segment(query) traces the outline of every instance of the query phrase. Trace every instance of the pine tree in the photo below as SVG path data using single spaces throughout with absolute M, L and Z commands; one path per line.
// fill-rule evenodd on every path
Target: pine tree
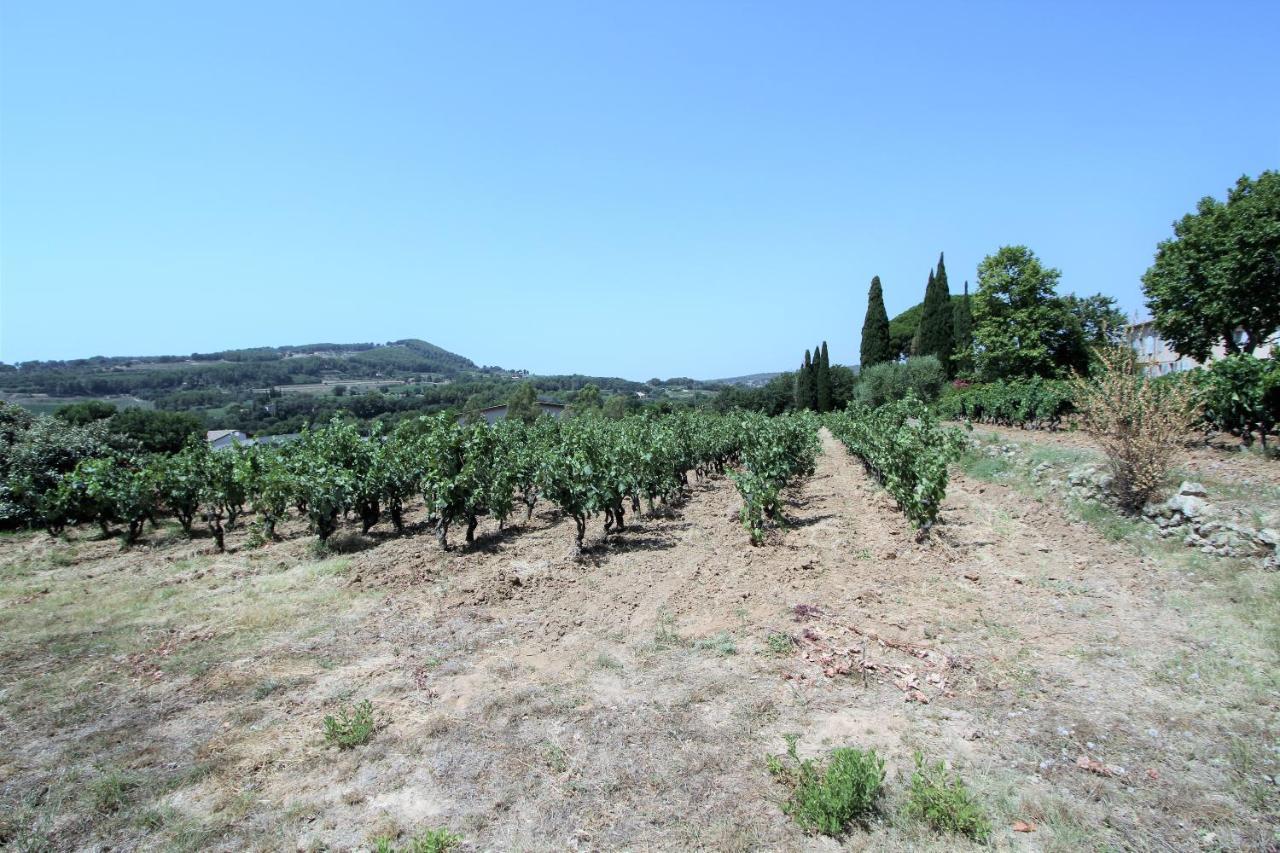
M 909 355 L 916 356 L 925 354 L 921 349 L 921 326 L 922 324 L 918 318 L 912 337 L 911 343 L 909 349 Z M 922 320 L 924 305 L 928 302 L 930 294 L 936 290 L 935 281 L 934 270 L 931 268 L 926 286 L 925 296 L 920 305 L 920 315 Z
M 796 376 L 795 401 L 795 409 L 802 410 L 810 407 L 810 403 L 813 395 L 813 372 L 810 352 L 806 349 L 802 366 Z
M 954 347 L 954 312 L 952 307 L 943 257 L 940 255 L 936 273 L 931 273 L 923 305 L 914 351 L 916 355 L 933 355 L 938 358 L 949 376 L 953 375 L 951 365 L 951 358 Z
M 955 343 L 952 363 L 955 375 L 967 375 L 972 373 L 974 367 L 973 352 L 973 323 L 967 281 L 965 281 L 963 297 L 955 301 L 953 317 L 953 331 Z
M 830 366 L 827 342 L 823 341 L 820 350 L 820 355 L 817 361 L 816 393 L 817 401 L 817 408 L 819 412 L 826 412 L 831 410 L 832 404 Z
M 860 370 L 875 364 L 894 360 L 896 356 L 891 343 L 889 331 L 889 319 L 885 308 L 881 283 L 879 277 L 875 276 L 871 281 L 866 314 L 862 328 L 860 352 Z

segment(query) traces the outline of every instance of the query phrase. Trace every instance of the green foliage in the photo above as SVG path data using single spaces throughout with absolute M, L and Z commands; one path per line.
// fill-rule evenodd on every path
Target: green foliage
M 795 384 L 794 409 L 798 411 L 813 408 L 816 397 L 816 387 L 810 351 L 806 349 L 801 367 L 795 375 Z
M 96 400 L 91 400 L 64 405 L 58 408 L 52 415 L 72 425 L 82 426 L 111 417 L 117 413 L 116 405 Z
M 740 519 L 753 544 L 761 544 L 765 537 L 766 521 L 783 522 L 780 504 L 782 490 L 793 477 L 811 475 L 820 445 L 817 433 L 817 423 L 811 414 L 799 413 L 770 419 L 757 415 L 742 415 L 732 427 L 737 438 L 737 455 L 741 462 L 739 469 L 730 473 L 743 501 Z
M 951 376 L 951 356 L 954 345 L 953 312 L 943 257 L 940 255 L 936 273 L 931 270 L 921 312 L 920 323 L 916 333 L 913 353 L 918 356 L 933 355 L 938 359 L 945 373 Z
M 890 319 L 890 344 L 892 351 L 891 360 L 907 357 L 913 353 L 914 342 L 923 310 L 923 301 L 907 309 Z
M 787 736 L 788 749 L 785 756 L 767 756 L 767 766 L 772 774 L 792 791 L 783 808 L 804 830 L 832 836 L 841 836 L 851 824 L 865 822 L 877 808 L 885 775 L 883 761 L 873 749 L 865 751 L 854 748 L 839 748 L 832 751 L 824 765 L 810 759 L 800 759 L 796 751 L 796 736 Z
M 868 298 L 868 305 L 861 334 L 860 355 L 860 364 L 862 369 L 884 362 L 895 360 L 898 353 L 894 348 L 890 340 L 890 325 L 884 302 L 882 287 L 879 277 L 875 275 L 871 282 Z
M 913 357 L 902 363 L 894 362 L 876 365 L 861 372 L 854 393 L 854 398 L 858 404 L 872 408 L 911 397 L 930 403 L 937 399 L 945 382 L 945 371 L 935 356 Z
M 541 414 L 541 409 L 538 404 L 536 390 L 531 383 L 525 382 L 517 386 L 507 401 L 507 419 L 520 421 L 526 423 L 533 423 Z
M 1054 292 L 1061 275 L 1057 269 L 1044 267 L 1034 253 L 1025 246 L 1007 246 L 984 258 L 978 269 L 978 289 L 972 303 L 977 372 L 983 380 L 1037 376 L 1053 377 L 1060 373 L 1057 356 L 1069 339 L 1067 329 L 1072 326 L 1071 314 Z
M 181 450 L 191 438 L 203 438 L 204 426 L 200 419 L 194 415 L 187 413 L 150 410 L 139 408 L 130 408 L 117 413 L 108 421 L 111 433 L 132 439 L 144 453 L 172 453 Z
M 89 793 L 94 811 L 106 815 L 116 813 L 127 804 L 131 791 L 137 787 L 137 780 L 117 770 L 109 770 L 89 783 Z
M 963 296 L 953 299 L 953 328 L 954 346 L 952 356 L 952 375 L 965 377 L 972 374 L 974 367 L 974 355 L 973 322 L 968 284 L 967 280 L 964 284 Z
M 340 749 L 348 749 L 367 743 L 372 737 L 377 727 L 371 702 L 366 699 L 351 708 L 342 707 L 337 715 L 326 715 L 323 720 L 323 733 L 325 742 Z
M 211 452 L 205 442 L 196 440 L 192 442 L 179 453 L 164 459 L 158 465 L 158 485 L 160 500 L 178 520 L 184 531 L 189 535 L 204 495 L 207 458 Z
M 1280 328 L 1280 194 L 1280 171 L 1265 171 L 1254 180 L 1243 175 L 1229 192 L 1225 203 L 1208 196 L 1200 200 L 1195 214 L 1188 214 L 1174 224 L 1174 237 L 1158 244 L 1155 261 L 1142 278 L 1148 305 L 1160 334 L 1182 354 L 1204 362 L 1214 346 L 1222 342 L 1229 353 L 1250 353 Z M 1237 328 L 1243 332 L 1241 340 L 1234 338 Z
M 1280 363 L 1274 359 L 1263 360 L 1247 354 L 1235 354 L 1211 362 L 1207 368 L 1194 371 L 1190 376 L 1197 385 L 1206 423 L 1213 427 L 1242 437 L 1246 444 L 1251 444 L 1256 433 L 1265 443 L 1267 434 L 1274 434 L 1280 421 Z
M 571 414 L 599 413 L 603 404 L 600 388 L 594 384 L 587 384 L 577 391 L 569 408 Z
M 1021 380 L 1003 380 L 964 388 L 943 398 L 939 404 L 940 411 L 948 417 L 995 425 L 1054 430 L 1060 426 L 1062 418 L 1074 410 L 1071 386 L 1066 380 L 1052 380 L 1034 377 Z
M 791 635 L 785 632 L 773 631 L 766 636 L 766 646 L 770 653 L 777 655 L 786 655 L 791 653 L 795 649 L 796 641 Z
M 430 828 L 413 837 L 404 845 L 396 846 L 393 839 L 385 836 L 375 839 L 374 846 L 375 853 L 446 853 L 461 843 L 462 837 L 449 831 L 445 828 Z
M 56 534 L 78 520 L 71 502 L 74 494 L 61 482 L 84 460 L 112 455 L 105 422 L 97 421 L 81 427 L 53 417 L 35 417 L 19 407 L 0 402 L 0 527 L 14 527 L 20 525 L 39 525 Z
M 915 770 L 912 775 L 905 811 L 909 817 L 924 822 L 936 830 L 965 836 L 980 843 L 988 841 L 992 831 L 991 822 L 961 779 L 948 773 L 943 763 L 927 764 L 918 751 L 915 755 Z
M 909 398 L 873 409 L 853 405 L 845 412 L 828 415 L 825 422 L 828 428 L 886 489 L 915 526 L 928 530 L 935 520 L 946 491 L 949 464 L 959 458 L 966 442 L 960 430 L 941 427 L 930 410 L 918 400 Z
M 823 340 L 814 366 L 815 374 L 815 385 L 816 411 L 821 412 L 831 411 L 832 402 L 832 391 L 831 374 L 827 342 Z

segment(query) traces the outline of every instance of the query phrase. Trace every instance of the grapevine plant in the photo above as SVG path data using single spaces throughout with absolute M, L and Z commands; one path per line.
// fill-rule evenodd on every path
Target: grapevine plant
M 845 445 L 849 452 L 860 459 L 869 473 L 883 485 L 914 525 L 926 532 L 935 521 L 948 484 L 948 465 L 958 458 L 965 445 L 964 434 L 957 429 L 941 427 L 929 408 L 913 397 L 872 409 L 851 405 L 847 411 L 827 415 L 825 423 L 832 434 Z

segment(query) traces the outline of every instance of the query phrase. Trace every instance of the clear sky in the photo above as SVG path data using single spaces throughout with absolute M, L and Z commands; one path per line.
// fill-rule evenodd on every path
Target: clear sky
M 794 368 L 806 347 L 827 338 L 833 361 L 855 364 L 869 278 L 881 275 L 891 315 L 921 299 L 930 266 L 944 249 L 953 292 L 998 245 L 1023 242 L 1063 273 L 1063 290 L 1113 294 L 1127 312 L 1142 307 L 1139 279 L 1172 221 L 1243 174 L 1280 167 L 1280 3 L 1136 3 L 588 2 L 63 2 L 7 0 L 0 7 L 0 360 L 181 353 L 245 346 L 422 338 L 489 365 L 602 375 L 715 377 Z

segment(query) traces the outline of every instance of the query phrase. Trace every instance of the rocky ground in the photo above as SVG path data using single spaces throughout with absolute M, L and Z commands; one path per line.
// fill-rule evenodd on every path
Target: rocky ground
M 816 473 L 788 496 L 789 527 L 755 548 L 735 521 L 736 492 L 725 478 L 698 483 L 670 516 L 640 519 L 578 561 L 570 556 L 571 526 L 545 506 L 525 525 L 483 525 L 477 546 L 441 553 L 430 536 L 340 535 L 337 554 L 317 555 L 297 522 L 285 541 L 252 548 L 240 530 L 225 555 L 166 526 L 129 551 L 80 529 L 61 541 L 33 533 L 0 538 L 0 837 L 13 849 L 363 849 L 379 837 L 407 838 L 427 827 L 450 827 L 470 850 L 903 850 L 964 848 L 903 815 L 902 804 L 914 753 L 945 761 L 968 782 L 994 823 L 997 849 L 1269 849 L 1279 842 L 1280 576 L 1252 556 L 1209 554 L 1147 520 L 1124 518 L 1076 493 L 1069 474 L 1098 461 L 1077 437 L 991 435 L 957 467 L 938 528 L 920 541 L 888 498 L 828 435 Z M 804 835 L 780 809 L 785 794 L 764 766 L 794 732 L 804 756 L 846 745 L 877 749 L 888 761 L 887 793 L 877 820 L 839 840 Z M 1253 505 L 1266 523 L 1280 504 L 1270 463 L 1192 455 L 1177 479 L 1201 484 L 1211 506 Z M 366 745 L 340 751 L 323 740 L 323 717 L 369 699 L 378 728 Z

